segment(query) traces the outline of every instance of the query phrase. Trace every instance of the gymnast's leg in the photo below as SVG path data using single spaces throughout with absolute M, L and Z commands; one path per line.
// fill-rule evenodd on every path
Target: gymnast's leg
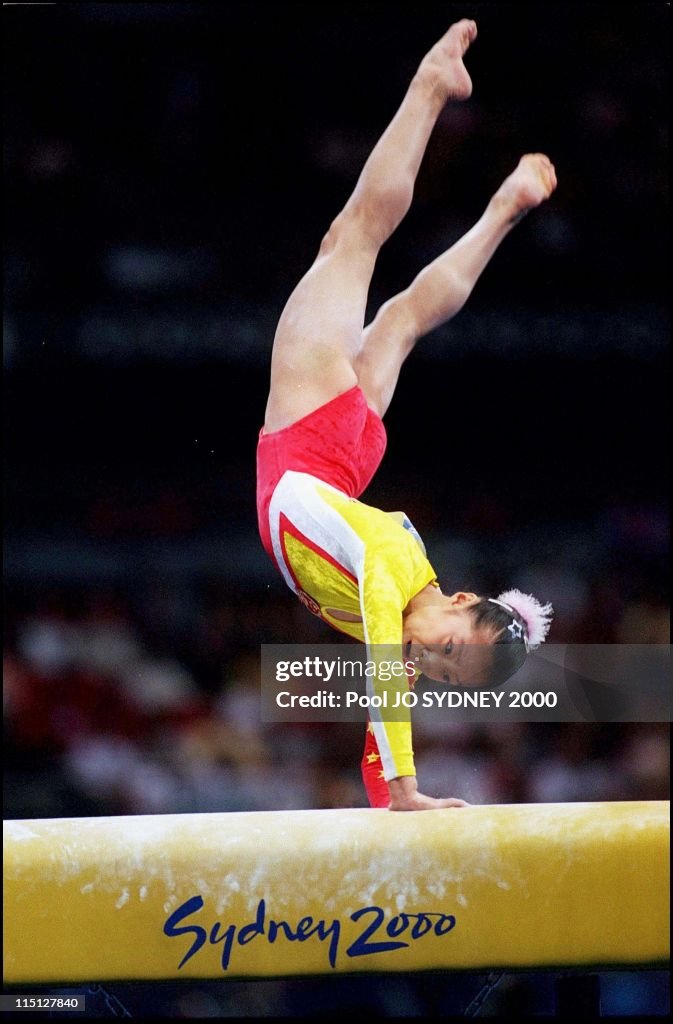
M 544 154 L 527 154 L 495 193 L 479 221 L 449 249 L 423 270 L 408 288 L 385 303 L 363 333 L 363 343 L 355 365 L 358 381 L 370 405 L 382 416 L 390 403 L 402 364 L 418 339 L 453 317 L 465 303 L 481 274 L 501 242 L 511 229 L 528 211 L 548 198 L 556 187 L 556 170 Z
M 462 58 L 476 34 L 475 22 L 464 20 L 454 24 L 424 57 L 396 114 L 366 162 L 352 195 L 323 238 L 316 260 L 290 296 L 279 321 L 273 347 L 270 390 L 265 417 L 265 428 L 269 433 L 289 425 L 358 383 L 355 364 L 361 345 L 368 291 L 378 251 L 405 215 L 411 203 L 416 176 L 430 136 L 438 116 L 448 99 L 465 99 L 471 94 L 471 82 Z

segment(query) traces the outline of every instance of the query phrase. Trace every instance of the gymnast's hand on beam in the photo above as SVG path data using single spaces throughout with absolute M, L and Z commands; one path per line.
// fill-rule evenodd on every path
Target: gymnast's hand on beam
M 457 798 L 432 798 L 424 795 L 417 790 L 417 782 L 415 776 L 405 776 L 390 780 L 388 784 L 391 798 L 389 809 L 396 811 L 409 811 L 448 808 L 462 808 L 470 805 L 465 801 Z

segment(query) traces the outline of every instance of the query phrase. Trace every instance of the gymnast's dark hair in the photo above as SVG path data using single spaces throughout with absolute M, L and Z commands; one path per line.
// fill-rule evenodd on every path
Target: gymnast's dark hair
M 501 593 L 497 598 L 482 598 L 469 609 L 475 626 L 494 634 L 492 666 L 489 675 L 489 686 L 500 685 L 517 672 L 524 662 L 529 651 L 534 650 L 543 642 L 549 630 L 553 611 L 551 604 L 542 605 L 531 595 L 526 595 L 516 589 Z

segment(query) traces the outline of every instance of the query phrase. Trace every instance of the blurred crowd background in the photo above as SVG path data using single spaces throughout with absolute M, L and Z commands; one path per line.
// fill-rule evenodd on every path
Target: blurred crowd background
M 358 770 L 364 731 L 357 725 L 265 726 L 259 715 L 259 644 L 334 640 L 283 586 L 256 537 L 254 447 L 263 418 L 274 324 L 426 51 L 452 20 L 476 17 L 480 34 L 467 59 L 475 90 L 468 104 L 446 108 L 431 139 L 409 215 L 381 254 L 371 292 L 370 313 L 476 221 L 491 194 L 525 151 L 546 151 L 557 167 L 559 190 L 504 242 L 459 317 L 424 340 L 408 362 L 386 421 L 389 451 L 364 500 L 408 513 L 424 539 L 442 587 L 494 593 L 514 585 L 554 604 L 554 642 L 668 643 L 668 82 L 667 4 L 325 4 L 249 3 L 13 5 L 3 8 L 5 80 L 4 414 L 5 486 L 4 817 L 365 806 Z M 427 793 L 448 791 L 475 803 L 668 798 L 669 737 L 667 724 L 457 726 L 416 732 L 417 770 Z M 420 992 L 409 980 L 399 998 L 400 1013 L 419 1013 Z M 638 1008 L 660 1013 L 665 997 L 647 988 Z M 628 1013 L 630 989 L 626 984 L 613 1012 Z

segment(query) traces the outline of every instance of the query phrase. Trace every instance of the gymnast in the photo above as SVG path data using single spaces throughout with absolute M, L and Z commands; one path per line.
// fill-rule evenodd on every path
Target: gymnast
M 420 272 L 408 288 L 385 303 L 365 328 L 366 299 L 378 253 L 411 206 L 415 180 L 430 134 L 445 103 L 469 98 L 473 87 L 462 58 L 478 33 L 474 21 L 464 19 L 451 26 L 421 61 L 398 110 L 366 162 L 351 196 L 324 235 L 315 261 L 293 291 L 280 317 L 273 345 L 270 390 L 257 450 L 257 507 L 262 543 L 288 585 L 307 608 L 334 628 L 368 645 L 368 657 L 375 657 L 378 645 L 391 646 L 421 674 L 449 685 L 497 685 L 513 673 L 548 634 L 553 608 L 513 589 L 493 598 L 466 592 L 443 594 L 419 536 L 404 514 L 385 512 L 357 500 L 368 486 L 385 453 L 386 435 L 382 420 L 392 398 L 402 364 L 418 340 L 459 312 L 499 244 L 525 213 L 547 199 L 556 187 L 555 168 L 544 154 L 526 154 L 491 198 L 481 218 L 463 237 Z M 372 708 L 362 762 L 363 780 L 370 804 L 398 811 L 467 806 L 463 799 L 427 797 L 417 789 L 410 720 L 387 722 Z M 382 684 L 375 677 L 370 684 L 375 694 Z

